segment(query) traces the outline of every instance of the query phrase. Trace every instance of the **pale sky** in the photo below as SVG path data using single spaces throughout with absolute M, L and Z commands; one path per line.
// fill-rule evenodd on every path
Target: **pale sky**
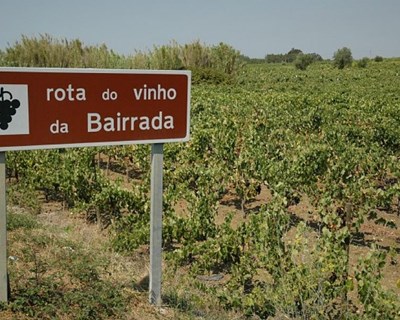
M 209 45 L 224 42 L 231 45 L 245 55 L 256 58 L 262 58 L 269 53 L 285 53 L 294 47 L 308 53 L 315 52 L 326 58 L 331 58 L 336 50 L 345 46 L 350 48 L 355 58 L 380 56 L 387 57 L 400 57 L 400 0 L 224 0 L 51 0 L 0 0 L 0 49 L 4 49 L 20 39 L 21 35 L 36 36 L 47 33 L 56 38 L 79 39 L 88 45 L 105 44 L 119 54 L 130 54 L 137 50 L 147 50 L 159 45 L 168 44 L 172 39 L 182 44 L 198 40 Z

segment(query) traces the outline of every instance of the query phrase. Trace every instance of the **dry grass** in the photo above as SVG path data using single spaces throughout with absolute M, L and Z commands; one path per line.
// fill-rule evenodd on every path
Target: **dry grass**
M 9 256 L 13 257 L 9 264 L 9 268 L 12 294 L 11 299 L 11 304 L 0 312 L 0 319 L 51 319 L 50 312 L 41 311 L 29 316 L 15 310 L 14 305 L 28 298 L 19 296 L 24 285 L 28 292 L 36 286 L 42 286 L 54 277 L 57 288 L 54 293 L 88 290 L 86 283 L 78 280 L 76 276 L 71 270 L 78 272 L 80 264 L 87 263 L 89 269 L 94 268 L 99 278 L 94 277 L 93 281 L 118 288 L 125 310 L 118 318 L 125 319 L 140 319 L 144 320 L 167 319 L 239 319 L 240 315 L 227 312 L 220 307 L 215 301 L 196 288 L 193 278 L 183 268 L 175 272 L 167 263 L 163 264 L 164 271 L 163 278 L 163 306 L 159 308 L 153 306 L 148 303 L 148 286 L 149 252 L 148 246 L 143 246 L 128 254 L 120 254 L 111 248 L 109 231 L 103 230 L 96 225 L 86 223 L 81 215 L 64 210 L 62 204 L 56 202 L 44 203 L 40 214 L 34 216 L 17 207 L 9 208 L 14 216 L 23 216 L 38 223 L 31 227 L 27 227 L 22 224 L 9 232 Z M 57 312 L 57 319 L 74 319 L 74 312 Z M 102 315 L 100 319 L 115 319 L 115 316 Z M 65 306 L 55 305 L 52 307 L 61 309 Z M 71 305 L 71 310 L 79 307 Z M 33 304 L 31 308 L 38 308 Z

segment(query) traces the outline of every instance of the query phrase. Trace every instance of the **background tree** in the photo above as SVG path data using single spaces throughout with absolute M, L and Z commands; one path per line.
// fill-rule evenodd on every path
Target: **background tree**
M 333 58 L 333 65 L 339 69 L 343 69 L 348 66 L 351 66 L 353 59 L 352 54 L 350 49 L 346 47 L 342 47 L 344 48 L 339 49 L 334 53 Z
M 322 57 L 318 54 L 314 53 L 309 53 L 305 54 L 301 53 L 302 54 L 298 54 L 294 62 L 296 69 L 302 70 L 306 70 L 309 65 L 315 62 L 322 61 L 323 61 Z
M 307 59 L 311 59 L 313 61 L 311 62 L 321 61 L 323 60 L 321 56 L 319 54 L 315 53 L 303 53 L 302 50 L 293 48 L 290 51 L 284 54 L 267 54 L 265 57 L 265 61 L 268 63 L 291 63 L 295 62 L 298 57 L 303 55 L 307 55 Z
M 285 56 L 286 55 L 280 54 L 267 54 L 265 57 L 265 61 L 268 63 L 280 63 L 284 62 Z
M 286 55 L 286 62 L 290 62 L 288 63 L 294 62 L 299 55 L 303 54 L 302 50 L 294 48 L 292 48 Z
M 298 54 L 294 62 L 296 69 L 302 70 L 306 70 L 309 65 L 314 62 L 314 56 L 311 54 Z

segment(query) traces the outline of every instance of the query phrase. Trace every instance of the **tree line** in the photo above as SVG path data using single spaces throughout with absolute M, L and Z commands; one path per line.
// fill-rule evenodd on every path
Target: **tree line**
M 301 49 L 293 48 L 286 53 L 272 54 L 268 54 L 263 58 L 252 58 L 242 55 L 240 56 L 241 60 L 247 63 L 254 63 L 252 64 L 265 63 L 275 64 L 284 63 L 293 64 L 297 70 L 306 70 L 309 65 L 315 62 L 325 61 L 319 53 L 304 53 Z M 372 59 L 365 57 L 358 60 L 354 60 L 352 54 L 351 49 L 344 47 L 334 52 L 332 59 L 326 61 L 330 61 L 335 68 L 342 69 L 350 67 L 354 64 L 356 67 L 363 68 L 367 67 L 369 61 L 382 62 L 384 57 L 378 56 Z
M 231 46 L 222 42 L 217 45 L 211 46 L 196 41 L 182 45 L 172 40 L 168 45 L 155 46 L 147 52 L 137 51 L 127 57 L 116 53 L 104 44 L 96 46 L 88 46 L 78 39 L 69 40 L 65 39 L 56 39 L 46 33 L 37 37 L 22 36 L 21 40 L 10 46 L 3 51 L 0 50 L 0 66 L 24 66 L 49 67 L 59 67 L 64 68 L 81 66 L 93 68 L 101 67 L 131 69 L 188 69 L 193 71 L 193 82 L 211 82 L 216 83 L 229 82 L 236 73 L 242 68 L 244 63 L 286 63 L 293 64 L 297 70 L 306 70 L 311 63 L 323 61 L 322 57 L 317 53 L 304 53 L 301 49 L 293 48 L 286 53 L 274 54 L 268 54 L 263 58 L 251 58 L 242 54 Z M 352 66 L 354 61 L 351 50 L 346 46 L 334 52 L 332 62 L 333 66 L 339 69 Z M 365 57 L 354 62 L 357 67 L 364 68 L 368 66 L 369 58 Z M 376 63 L 383 61 L 382 56 L 377 56 L 373 59 Z

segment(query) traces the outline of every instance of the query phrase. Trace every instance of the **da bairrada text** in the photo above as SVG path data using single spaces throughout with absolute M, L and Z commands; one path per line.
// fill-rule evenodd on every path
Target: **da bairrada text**
M 170 115 L 164 115 L 161 110 L 157 115 L 153 116 L 124 116 L 118 111 L 114 117 L 106 116 L 108 117 L 103 117 L 98 113 L 87 113 L 87 132 L 92 133 L 103 131 L 106 132 L 114 132 L 133 131 L 140 130 L 144 131 L 149 130 L 170 130 L 174 129 L 174 118 Z

